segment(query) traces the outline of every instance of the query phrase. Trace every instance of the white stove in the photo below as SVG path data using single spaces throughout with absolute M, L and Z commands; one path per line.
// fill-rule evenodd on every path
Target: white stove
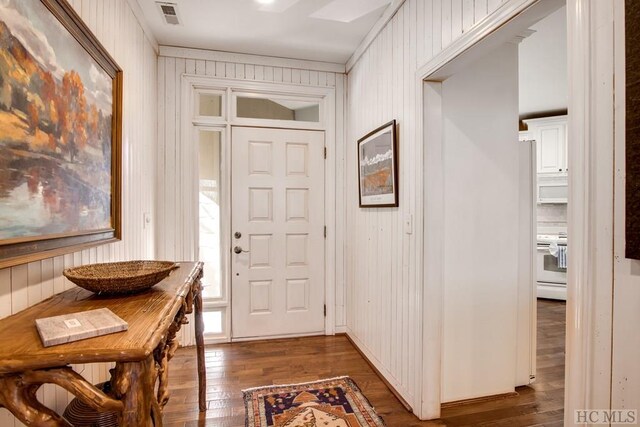
M 567 238 L 566 234 L 562 235 L 563 234 L 537 234 L 537 244 L 549 244 L 553 243 L 560 244 L 567 244 Z
M 567 269 L 559 262 L 558 253 L 558 247 L 567 246 L 568 241 L 566 233 L 560 232 L 561 233 L 538 234 L 537 239 L 537 294 L 539 298 L 544 298 L 566 300 Z

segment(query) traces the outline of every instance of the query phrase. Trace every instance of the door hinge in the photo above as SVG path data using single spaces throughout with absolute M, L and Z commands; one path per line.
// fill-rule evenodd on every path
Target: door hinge
M 327 228 L 328 227 L 324 226 L 324 236 L 325 240 L 327 236 Z
M 328 148 L 324 147 L 324 159 L 327 159 L 327 149 Z
M 327 307 L 325 303 L 324 308 L 324 317 L 328 316 L 327 315 Z

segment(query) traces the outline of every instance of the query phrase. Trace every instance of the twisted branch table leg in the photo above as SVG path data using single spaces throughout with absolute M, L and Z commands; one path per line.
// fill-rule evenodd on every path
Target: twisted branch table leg
M 118 362 L 113 372 L 111 383 L 117 399 L 122 401 L 124 407 L 122 412 L 121 427 L 162 427 L 162 418 L 158 403 L 154 394 L 156 375 L 155 361 L 152 354 L 147 359 L 137 362 Z
M 42 404 L 37 400 L 36 393 L 42 384 L 32 384 L 24 383 L 20 374 L 0 377 L 0 406 L 3 406 L 13 413 L 20 421 L 29 426 L 42 427 L 73 427 L 69 423 L 53 411 Z
M 62 367 L 24 372 L 0 377 L 0 406 L 4 406 L 25 424 L 37 426 L 71 426 L 68 422 L 38 401 L 36 395 L 38 389 L 45 383 L 52 383 L 64 388 L 75 395 L 84 402 L 99 411 L 112 411 L 121 412 L 123 407 L 122 403 L 108 396 L 91 384 L 69 367 Z
M 204 331 L 203 310 L 201 276 L 196 281 L 194 288 L 195 324 L 196 345 L 197 353 L 198 374 L 199 384 L 199 410 L 202 412 L 206 411 L 207 407 L 206 396 L 206 371 L 204 349 Z
M 184 307 L 180 311 L 169 328 L 166 340 L 160 344 L 153 354 L 157 365 L 158 373 L 158 383 L 157 400 L 162 410 L 167 403 L 169 399 L 168 382 L 169 366 L 168 362 L 172 359 L 179 344 L 176 336 L 182 324 L 187 323 Z

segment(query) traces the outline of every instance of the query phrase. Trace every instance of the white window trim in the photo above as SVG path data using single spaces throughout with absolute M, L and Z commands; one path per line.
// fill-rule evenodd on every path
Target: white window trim
M 219 297 L 207 297 L 203 296 L 203 301 L 206 307 L 214 303 L 218 306 L 225 306 L 229 304 L 229 280 L 230 274 L 227 270 L 227 266 L 225 262 L 228 252 L 225 248 L 230 248 L 230 240 L 225 242 L 226 238 L 230 232 L 230 225 L 221 208 L 220 215 L 220 251 L 222 259 L 221 264 L 220 278 L 221 284 L 221 292 Z M 220 186 L 219 191 L 221 207 L 230 199 L 230 181 L 226 179 L 225 171 L 229 170 L 225 168 L 227 161 L 227 157 L 231 155 L 226 142 L 226 127 L 196 124 L 194 121 L 192 137 L 197 139 L 197 132 L 201 131 L 220 132 Z M 195 229 L 195 248 L 196 259 L 199 259 L 199 211 Z M 199 182 L 196 185 L 196 191 L 199 191 Z M 197 193 L 195 201 L 199 201 L 199 196 Z M 199 180 L 199 173 L 196 174 Z
M 181 103 L 182 142 L 191 145 L 189 151 L 197 165 L 197 151 L 194 145 L 194 129 L 199 126 L 224 129 L 223 144 L 221 159 L 221 182 L 230 184 L 231 170 L 230 146 L 231 147 L 231 126 L 249 126 L 294 129 L 323 130 L 325 134 L 325 147 L 327 151 L 325 166 L 325 224 L 327 228 L 327 236 L 325 240 L 325 302 L 326 306 L 325 327 L 325 335 L 335 334 L 336 268 L 336 178 L 336 88 L 328 86 L 315 86 L 216 78 L 189 74 L 182 74 Z M 262 96 L 283 96 L 290 99 L 313 100 L 320 102 L 320 122 L 316 123 L 275 120 L 249 119 L 239 119 L 233 114 L 234 102 L 228 102 L 234 93 L 245 93 L 247 92 Z M 229 268 L 231 247 L 231 198 L 229 186 L 221 197 L 221 211 L 222 223 L 227 227 L 221 226 L 221 250 L 226 290 L 223 294 L 230 296 L 231 273 Z M 202 90 L 225 91 L 224 118 L 196 118 L 194 112 L 196 91 Z M 218 307 L 226 306 L 226 333 L 224 338 L 212 338 L 207 342 L 230 342 L 232 338 L 231 321 L 231 298 L 216 301 Z M 197 169 L 192 171 L 193 189 L 190 200 L 197 201 L 198 177 Z M 196 214 L 193 221 L 196 251 L 199 244 L 199 222 Z M 204 306 L 213 307 L 214 300 L 207 300 Z
M 228 332 L 230 328 L 230 322 L 231 320 L 229 307 L 226 305 L 222 305 L 219 303 L 203 302 L 203 312 L 212 311 L 223 311 L 222 322 L 222 333 L 204 333 L 204 339 L 205 345 L 210 344 L 225 343 L 230 341 Z
M 276 94 L 253 92 L 245 92 L 238 90 L 233 90 L 231 98 L 231 121 L 237 125 L 263 127 L 281 127 L 289 129 L 299 129 L 324 130 L 326 120 L 324 116 L 325 111 L 325 107 L 321 97 L 294 96 L 283 94 Z M 292 100 L 301 101 L 319 104 L 319 122 L 312 122 L 288 120 L 279 120 L 238 117 L 237 112 L 237 105 L 238 97 L 261 99 L 269 99 Z
M 193 105 L 191 106 L 194 124 L 196 123 L 204 125 L 209 125 L 224 124 L 226 121 L 227 114 L 226 116 L 227 93 L 226 89 L 211 88 L 207 87 L 205 88 L 194 87 L 193 101 Z M 221 97 L 221 116 L 206 116 L 198 114 L 199 104 L 199 94 L 213 95 L 217 95 Z

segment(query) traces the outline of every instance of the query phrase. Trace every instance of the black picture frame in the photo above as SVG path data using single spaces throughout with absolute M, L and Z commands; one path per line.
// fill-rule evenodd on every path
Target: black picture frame
M 371 131 L 357 141 L 358 176 L 359 198 L 359 207 L 364 208 L 399 207 L 398 162 L 398 136 L 396 119 L 394 119 Z

